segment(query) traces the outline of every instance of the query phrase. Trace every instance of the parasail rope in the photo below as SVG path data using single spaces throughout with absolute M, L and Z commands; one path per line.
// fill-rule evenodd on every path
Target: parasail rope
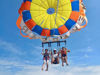
M 57 2 L 57 8 L 56 13 L 55 20 L 54 29 L 55 27 L 57 19 L 57 16 L 59 4 L 59 0 Z M 54 32 L 55 34 L 55 29 Z

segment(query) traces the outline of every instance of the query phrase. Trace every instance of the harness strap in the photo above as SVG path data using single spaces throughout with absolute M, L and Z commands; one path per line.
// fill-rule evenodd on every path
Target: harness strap
M 21 27 L 20 25 L 22 20 L 22 16 L 19 16 L 19 17 L 16 23 L 17 26 L 20 30 L 20 32 L 21 36 L 26 37 L 28 37 L 29 39 L 33 39 L 28 36 L 30 35 L 23 35 L 21 31 Z
M 80 31 L 81 29 L 86 27 L 88 22 L 87 18 L 86 17 L 85 12 L 83 8 L 81 2 L 82 4 L 82 0 L 80 0 L 80 15 L 83 19 L 84 17 L 84 20 L 87 22 L 83 25 L 79 27 L 81 28 L 77 30 Z

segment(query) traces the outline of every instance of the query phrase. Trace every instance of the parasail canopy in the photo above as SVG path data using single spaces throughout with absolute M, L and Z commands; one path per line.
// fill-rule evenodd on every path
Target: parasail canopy
M 68 38 L 71 33 L 81 30 L 81 28 L 84 28 L 87 24 L 87 19 L 85 15 L 85 10 L 86 10 L 84 5 L 82 1 L 83 0 L 23 0 L 23 2 L 19 10 L 20 17 L 18 18 L 17 23 L 18 28 L 22 31 L 28 35 L 23 35 L 21 31 L 21 35 L 24 37 L 29 37 L 31 39 L 41 39 L 42 41 L 46 41 L 50 40 L 55 41 L 56 39 L 56 41 L 61 39 L 65 39 Z M 82 26 L 82 24 L 85 20 L 86 22 L 86 24 Z

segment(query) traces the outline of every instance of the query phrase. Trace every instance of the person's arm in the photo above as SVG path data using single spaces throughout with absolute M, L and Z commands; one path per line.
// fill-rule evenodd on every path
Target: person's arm
M 59 57 L 60 51 L 58 51 L 57 55 L 58 54 Z
M 43 51 L 41 54 L 44 55 Z
M 49 55 L 53 54 L 52 53 L 51 49 L 49 52 Z
M 61 49 L 60 48 L 59 53 L 61 53 Z
M 40 53 L 43 55 L 44 55 L 44 53 Z
M 64 49 L 67 51 L 67 48 Z
M 67 52 L 70 52 L 70 50 L 67 50 Z
M 40 54 L 44 55 L 44 49 L 42 49 L 42 53 Z
M 50 53 L 48 53 L 48 58 L 50 58 Z
M 66 48 L 66 52 L 70 52 L 70 49 L 69 51 L 66 47 L 65 50 Z
M 51 52 L 51 57 L 53 54 L 51 50 Z

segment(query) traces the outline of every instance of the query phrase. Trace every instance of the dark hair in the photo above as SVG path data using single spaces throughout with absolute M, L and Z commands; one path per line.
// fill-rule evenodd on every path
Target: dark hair
M 53 50 L 53 52 L 56 52 L 56 50 Z
M 66 47 L 61 47 L 64 48 Z
M 48 49 L 45 49 L 45 52 L 47 50 L 48 52 Z

